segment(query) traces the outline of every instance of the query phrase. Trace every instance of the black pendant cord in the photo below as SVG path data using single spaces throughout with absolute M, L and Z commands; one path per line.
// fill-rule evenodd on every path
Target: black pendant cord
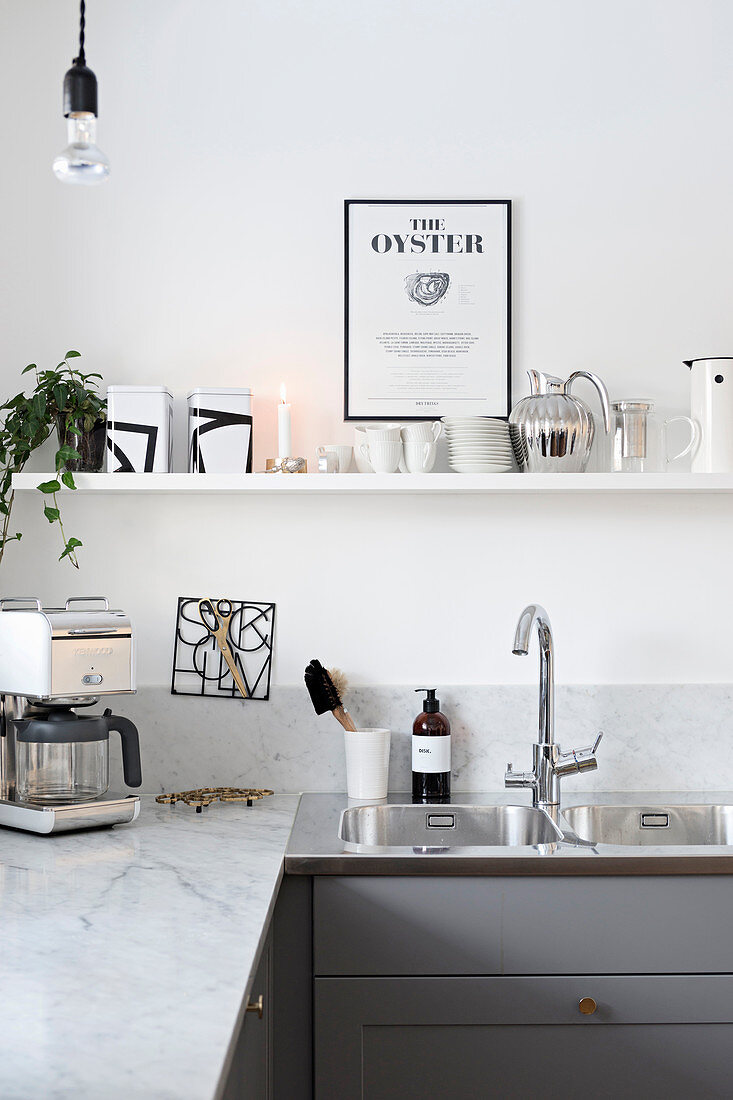
M 85 52 L 85 0 L 80 0 L 80 15 L 79 38 L 79 52 L 78 57 L 73 60 L 75 64 L 86 65 Z
M 97 76 L 87 67 L 85 51 L 86 0 L 80 0 L 79 43 L 78 56 L 74 58 L 72 66 L 67 72 L 64 79 L 64 114 L 67 118 L 80 115 L 91 115 L 97 118 L 98 110 Z

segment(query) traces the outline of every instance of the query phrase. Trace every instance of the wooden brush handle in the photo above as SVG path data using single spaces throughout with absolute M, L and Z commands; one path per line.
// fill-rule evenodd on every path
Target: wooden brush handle
M 333 711 L 334 716 L 344 729 L 350 732 L 356 732 L 356 727 L 350 715 L 345 710 L 343 706 L 335 707 Z

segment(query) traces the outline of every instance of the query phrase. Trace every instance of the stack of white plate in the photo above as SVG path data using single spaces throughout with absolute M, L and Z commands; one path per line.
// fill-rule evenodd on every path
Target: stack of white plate
M 508 423 L 504 420 L 481 417 L 443 417 L 444 429 L 448 440 L 450 465 L 453 470 L 462 473 L 489 473 L 508 472 L 515 469 L 513 453 L 509 437 Z

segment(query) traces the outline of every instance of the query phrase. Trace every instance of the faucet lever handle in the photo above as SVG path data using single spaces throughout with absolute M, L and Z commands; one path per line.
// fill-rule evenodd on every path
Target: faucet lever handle
M 564 752 L 559 753 L 553 767 L 555 774 L 559 777 L 575 773 L 597 769 L 596 751 L 604 734 L 600 731 L 592 747 Z
M 534 772 L 514 772 L 512 763 L 508 763 L 504 779 L 506 788 L 525 788 L 530 787 L 534 788 L 536 786 L 537 778 Z

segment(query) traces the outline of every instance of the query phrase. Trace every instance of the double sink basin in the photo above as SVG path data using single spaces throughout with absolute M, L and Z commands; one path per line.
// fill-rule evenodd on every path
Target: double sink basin
M 361 850 L 410 847 L 421 850 L 472 847 L 513 847 L 553 845 L 563 842 L 583 846 L 602 844 L 628 846 L 733 846 L 733 805 L 667 805 L 661 806 L 589 805 L 569 806 L 553 817 L 542 809 L 518 805 L 423 805 L 379 804 L 352 807 L 343 811 L 339 829 L 340 840 Z

